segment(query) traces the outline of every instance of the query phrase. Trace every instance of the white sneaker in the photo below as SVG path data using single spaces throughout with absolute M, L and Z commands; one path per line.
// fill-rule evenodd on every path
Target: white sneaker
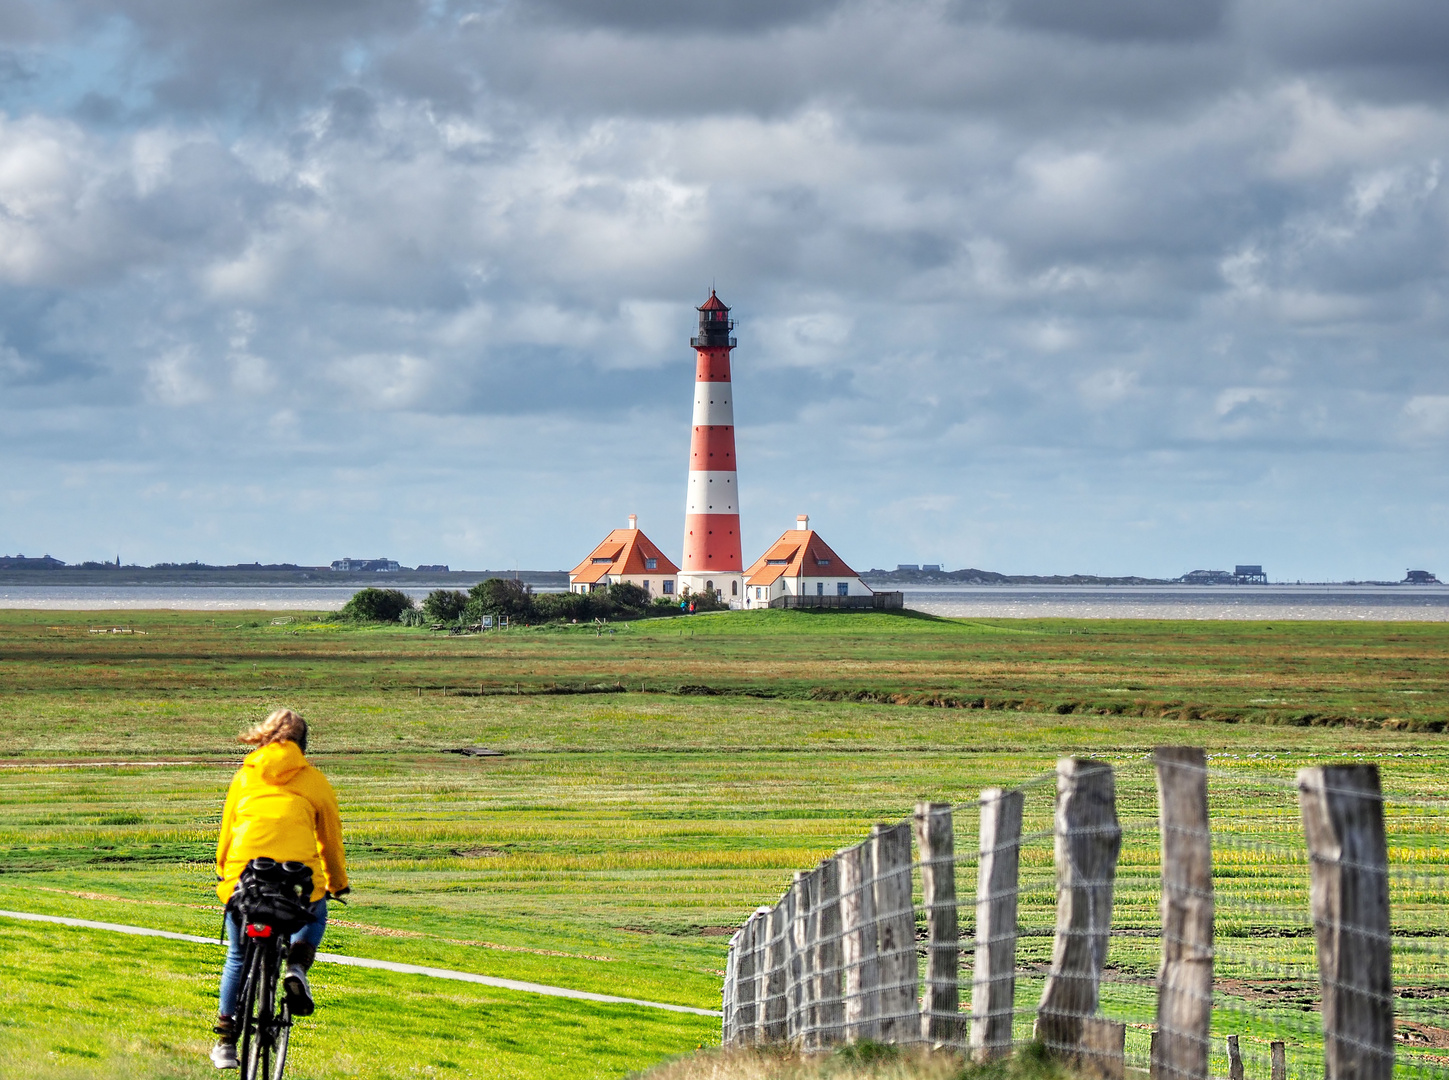
M 298 1017 L 306 1017 L 313 1014 L 315 1007 L 306 973 L 299 965 L 294 964 L 289 966 L 283 982 L 283 987 L 291 1015 Z
M 210 1052 L 210 1058 L 213 1065 L 220 1070 L 239 1068 L 239 1062 L 235 1043 L 227 1042 L 218 1042 Z

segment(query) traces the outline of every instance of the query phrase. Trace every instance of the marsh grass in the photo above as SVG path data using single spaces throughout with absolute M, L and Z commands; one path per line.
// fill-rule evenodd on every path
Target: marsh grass
M 1249 843 L 1297 829 L 1296 818 L 1264 803 L 1254 778 L 1352 754 L 1386 762 L 1385 785 L 1398 795 L 1436 794 L 1443 780 L 1445 737 L 1402 729 L 1442 721 L 1449 625 L 1300 625 L 1019 622 L 775 612 L 627 624 L 612 639 L 571 627 L 454 639 L 422 630 L 366 629 L 185 613 L 126 614 L 145 635 L 89 635 L 114 614 L 0 612 L 0 702 L 10 758 L 0 770 L 0 907 L 214 935 L 219 925 L 210 864 L 223 792 L 241 756 L 234 734 L 278 703 L 300 708 L 313 724 L 313 758 L 339 790 L 356 895 L 328 932 L 326 949 L 707 1008 L 717 1007 L 727 932 L 758 904 L 774 900 L 796 870 L 863 836 L 873 822 L 900 820 L 921 797 L 971 804 L 980 788 L 1040 776 L 1061 753 L 1088 753 L 1138 771 L 1154 743 L 1194 743 L 1211 748 L 1221 828 Z M 308 1037 L 307 1076 L 399 1076 L 406 1046 L 429 1046 L 423 1075 L 613 1076 L 718 1039 L 715 1021 L 475 993 L 368 972 L 340 971 Z M 191 1075 L 213 999 L 219 951 L 204 946 L 116 944 L 100 933 L 37 931 L 0 920 L 7 975 L 0 988 L 0 1053 L 48 1075 L 119 1075 L 117 1060 L 151 1061 L 154 1075 Z M 1156 919 L 1152 843 L 1125 847 L 1121 913 L 1145 928 Z M 1245 847 L 1223 863 L 1245 895 L 1294 897 L 1297 885 Z M 1022 857 L 1044 912 L 1050 900 L 1050 845 Z M 406 983 L 425 1024 L 389 1013 L 386 995 Z M 919 707 L 890 701 L 976 697 L 991 708 Z M 63 1031 L 44 1024 L 62 1000 L 79 1001 L 82 1014 Z M 111 1023 L 130 995 L 142 995 L 136 1030 Z M 475 744 L 505 751 L 502 757 L 464 758 L 447 751 Z M 1121 715 L 1062 708 L 1068 702 L 1123 704 Z M 1156 963 L 1147 946 L 1120 955 L 1136 971 Z M 33 998 L 65 978 L 64 997 Z M 56 1040 L 100 1055 L 69 1057 Z M 624 685 L 629 692 L 553 692 Z M 957 846 L 975 844 L 964 816 Z M 1337 721 L 1295 727 L 1305 714 Z
M 1029 1045 L 1009 1058 L 982 1065 L 972 1064 L 956 1054 L 862 1043 L 826 1053 L 808 1054 L 773 1048 L 699 1051 L 632 1076 L 629 1080 L 1070 1080 L 1070 1073 L 1044 1055 L 1039 1046 Z

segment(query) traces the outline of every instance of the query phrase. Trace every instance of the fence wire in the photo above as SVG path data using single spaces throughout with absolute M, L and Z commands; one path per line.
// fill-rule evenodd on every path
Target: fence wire
M 724 989 L 724 1037 L 727 1044 L 792 1043 L 810 1051 L 857 1041 L 924 1043 L 985 1059 L 1036 1040 L 1103 1077 L 1133 1072 L 1176 1080 L 1173 1051 L 1153 1055 L 1156 1040 L 1187 1040 L 1205 1056 L 1206 1075 L 1233 1080 L 1315 1080 L 1325 1074 L 1324 990 L 1339 984 L 1321 979 L 1310 886 L 1312 870 L 1296 779 L 1255 768 L 1213 766 L 1206 770 L 1209 831 L 1174 824 L 1166 832 L 1211 854 L 1210 890 L 1171 879 L 1165 906 L 1157 772 L 1150 754 L 1114 764 L 1088 763 L 1065 781 L 1058 771 L 969 803 L 920 807 L 913 818 L 874 828 L 870 837 L 800 874 L 776 904 L 759 908 L 731 940 Z M 1449 800 L 1384 798 L 1394 1030 L 1391 1072 L 1368 1070 L 1376 1076 L 1449 1080 Z M 1167 955 L 1206 960 L 1203 979 L 1158 988 Z M 1198 1001 L 1211 1010 L 1207 1045 L 1194 1025 L 1176 1026 Z M 1205 940 L 1181 913 L 1209 901 Z M 1362 940 L 1365 928 L 1339 919 L 1328 928 Z M 1354 1051 L 1354 1035 L 1346 1030 L 1333 1037 Z

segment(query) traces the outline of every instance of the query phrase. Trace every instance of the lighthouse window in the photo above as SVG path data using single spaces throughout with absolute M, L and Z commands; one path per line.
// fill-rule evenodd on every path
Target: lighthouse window
M 731 581 L 731 595 L 737 596 L 739 592 L 739 585 L 738 581 Z

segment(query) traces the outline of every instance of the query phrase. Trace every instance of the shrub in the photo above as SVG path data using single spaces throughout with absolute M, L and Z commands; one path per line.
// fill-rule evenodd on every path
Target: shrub
M 396 589 L 365 588 L 354 594 L 339 612 L 340 616 L 346 620 L 376 622 L 398 622 L 403 612 L 414 609 L 414 601 L 405 593 Z
M 467 616 L 470 621 L 479 621 L 482 615 L 505 615 L 512 619 L 527 621 L 534 612 L 534 598 L 531 588 L 516 580 L 504 578 L 490 578 L 474 586 L 468 593 Z
M 626 582 L 609 585 L 607 592 L 608 601 L 617 616 L 622 618 L 640 617 L 651 602 L 651 595 L 640 586 Z
M 448 623 L 455 623 L 464 615 L 469 599 L 468 593 L 458 590 L 448 590 L 441 589 L 431 592 L 422 602 L 422 609 L 428 618 L 435 622 Z
M 574 620 L 587 621 L 597 617 L 605 617 L 598 614 L 601 606 L 594 601 L 597 594 L 584 593 L 562 592 L 560 593 L 542 593 L 534 596 L 534 613 L 541 621 L 567 621 Z
M 714 593 L 706 591 L 697 593 L 691 592 L 686 588 L 679 599 L 687 604 L 692 603 L 696 612 L 720 611 L 729 610 L 729 603 Z

